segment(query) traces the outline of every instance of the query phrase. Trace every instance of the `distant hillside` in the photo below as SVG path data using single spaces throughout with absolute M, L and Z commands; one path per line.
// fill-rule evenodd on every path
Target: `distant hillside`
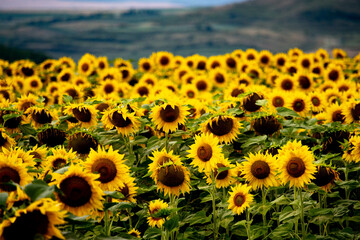
M 239 48 L 267 49 L 273 52 L 287 51 L 289 48 L 298 47 L 306 51 L 313 51 L 321 47 L 329 50 L 339 47 L 347 50 L 350 55 L 354 55 L 360 51 L 360 1 L 350 0 L 250 0 L 242 3 L 210 8 L 163 10 L 131 10 L 123 12 L 67 13 L 62 12 L 54 13 L 0 13 L 0 43 L 11 46 L 35 50 L 45 53 L 53 57 L 70 56 L 77 59 L 86 52 L 90 52 L 99 56 L 104 54 L 110 58 L 120 57 L 135 59 L 148 56 L 155 51 L 169 51 L 181 55 L 190 55 L 196 53 L 208 56 L 227 53 Z
M 41 53 L 23 49 L 19 49 L 5 46 L 4 45 L 0 45 L 0 59 L 9 60 L 7 61 L 12 62 L 16 60 L 24 59 L 28 59 L 37 63 L 40 63 L 49 58 L 49 57 Z

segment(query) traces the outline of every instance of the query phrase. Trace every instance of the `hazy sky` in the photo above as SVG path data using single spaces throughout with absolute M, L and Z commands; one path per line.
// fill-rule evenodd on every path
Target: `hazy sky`
M 135 8 L 169 8 L 188 7 L 209 6 L 213 6 L 227 4 L 231 3 L 245 1 L 243 0 L 157 0 L 153 1 L 145 0 L 137 0 L 133 1 L 129 0 L 0 0 L 0 10 L 68 10 L 91 9 L 105 10 L 109 10 Z

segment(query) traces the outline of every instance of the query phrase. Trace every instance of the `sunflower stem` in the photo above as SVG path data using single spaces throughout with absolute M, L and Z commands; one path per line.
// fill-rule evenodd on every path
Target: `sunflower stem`
M 306 237 L 305 225 L 304 216 L 304 202 L 303 195 L 301 189 L 299 189 L 300 201 L 300 205 L 301 213 L 300 211 L 301 223 L 302 235 L 302 239 L 305 239 Z
M 276 202 L 275 206 L 277 214 L 279 211 L 279 206 Z M 275 192 L 275 199 L 279 198 L 278 197 L 278 192 L 276 187 Z M 279 226 L 280 225 L 279 216 L 277 219 L 277 226 Z
M 127 211 L 129 219 L 129 224 L 131 230 L 132 228 L 132 221 L 130 212 L 127 208 L 126 212 Z
M 295 225 L 295 234 L 298 235 L 298 219 L 296 216 Z M 294 201 L 296 201 L 297 197 L 297 193 L 295 185 L 294 187 Z
M 348 181 L 349 167 L 347 162 L 345 160 L 345 173 L 344 171 L 345 176 L 345 180 L 346 182 Z M 345 196 L 346 200 L 349 200 L 350 198 L 350 190 L 348 186 L 345 186 Z M 349 227 L 349 222 L 350 221 L 346 220 L 346 227 Z
M 322 207 L 322 200 L 321 202 L 322 198 L 321 193 L 322 192 L 318 191 L 318 197 L 319 205 L 319 209 L 323 208 Z M 322 235 L 322 225 L 323 224 L 319 223 L 319 235 Z
M 251 228 L 250 215 L 250 210 L 248 207 L 246 210 L 246 228 L 248 240 L 252 240 L 251 232 Z
M 168 149 L 169 147 L 169 139 L 168 132 L 165 132 L 165 147 L 166 151 L 170 150 Z
M 214 236 L 214 240 L 216 240 L 218 236 L 217 221 L 216 203 L 216 184 L 215 180 L 214 171 L 212 171 L 211 174 L 212 182 L 212 186 L 211 191 L 212 199 L 213 217 L 213 226 Z
M 266 209 L 265 207 L 266 203 L 267 189 L 266 191 L 263 187 L 262 189 L 262 210 L 263 226 L 265 227 L 267 226 L 266 213 Z M 268 231 L 266 229 L 266 233 L 265 231 L 264 236 L 266 236 Z

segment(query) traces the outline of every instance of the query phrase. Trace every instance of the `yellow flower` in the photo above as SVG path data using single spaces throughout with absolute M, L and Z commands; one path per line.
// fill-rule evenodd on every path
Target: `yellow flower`
M 235 214 L 240 215 L 245 209 L 250 207 L 250 204 L 253 200 L 253 195 L 249 193 L 251 187 L 246 185 L 247 184 L 239 184 L 231 188 L 231 190 L 229 200 L 228 199 L 229 204 L 228 209 L 231 209 Z
M 164 202 L 162 201 L 164 200 L 156 200 L 151 202 L 150 203 L 148 212 L 150 216 L 147 219 L 147 221 L 150 227 L 155 227 L 161 228 L 164 223 L 165 223 L 165 219 L 161 217 L 155 217 L 151 215 L 155 215 L 158 212 L 163 209 L 167 209 L 168 208 L 168 204 Z
M 225 115 L 227 116 L 219 116 L 208 119 L 206 122 L 202 123 L 202 132 L 205 133 L 211 133 L 218 138 L 220 143 L 230 143 L 237 138 L 237 136 L 240 132 L 240 130 L 242 127 L 241 123 L 234 117 L 229 115 Z

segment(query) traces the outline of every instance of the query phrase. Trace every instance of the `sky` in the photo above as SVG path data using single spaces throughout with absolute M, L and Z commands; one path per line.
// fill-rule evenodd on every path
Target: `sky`
M 227 4 L 244 1 L 244 0 L 173 0 L 157 0 L 153 1 L 145 0 L 137 0 L 133 1 L 129 0 L 0 0 L 0 10 L 70 10 L 117 10 L 133 8 L 170 8 L 193 7 L 197 7 L 214 6 Z

